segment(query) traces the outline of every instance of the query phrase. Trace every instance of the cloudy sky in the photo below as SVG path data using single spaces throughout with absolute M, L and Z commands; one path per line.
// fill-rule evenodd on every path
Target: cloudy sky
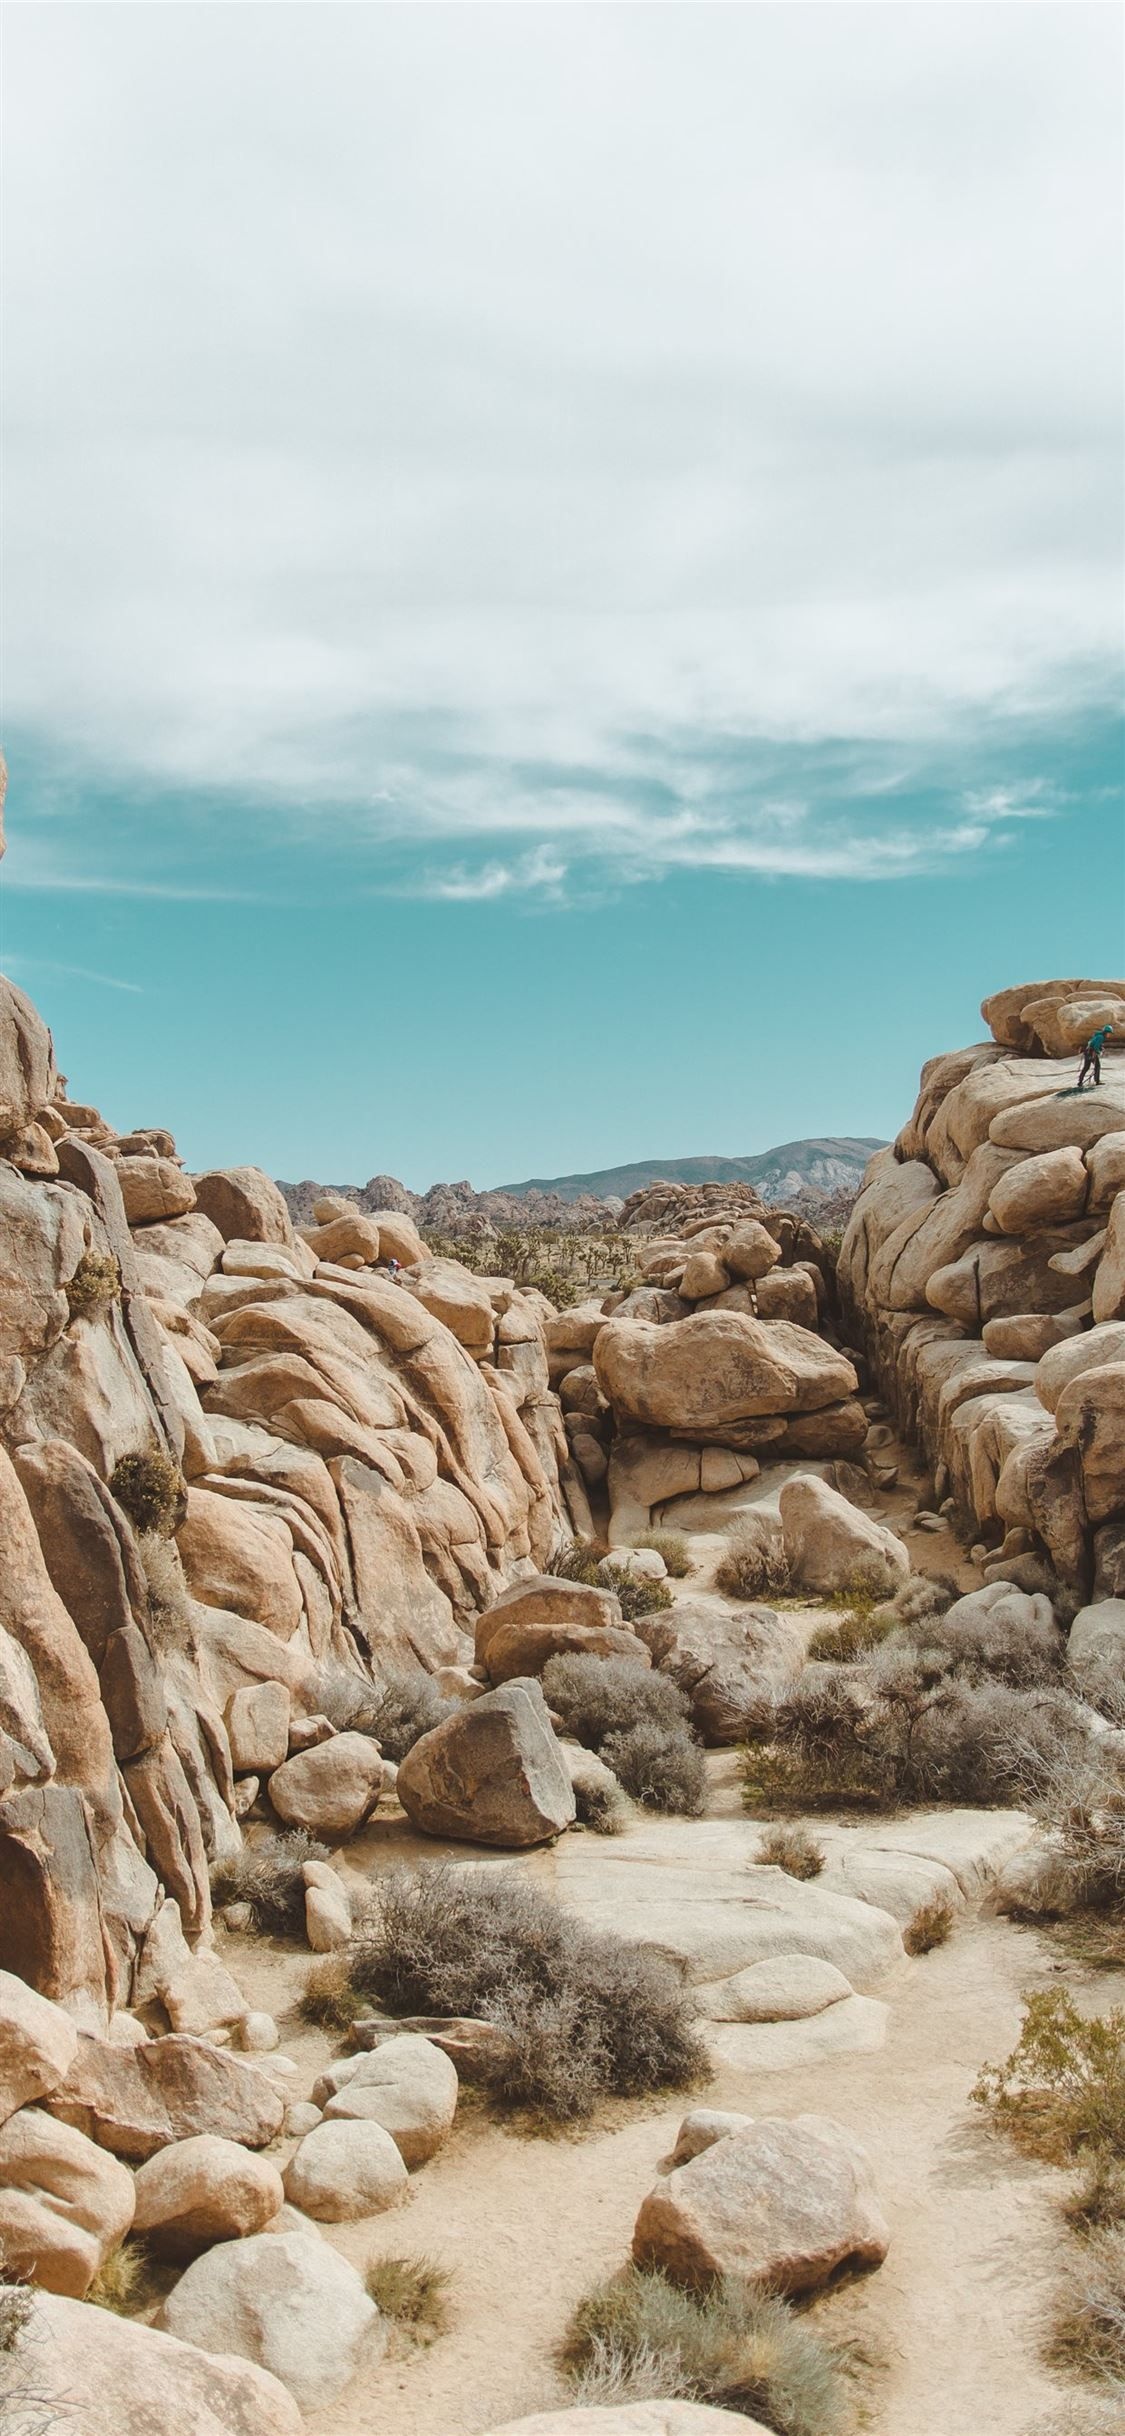
M 977 1035 L 981 992 L 1027 976 L 1121 970 L 1125 913 L 1121 776 L 1122 508 L 1121 16 L 1114 6 L 1060 5 L 224 5 L 8 6 L 5 35 L 5 728 L 12 771 L 2 927 L 5 964 L 50 1014 L 73 1088 L 122 1122 L 170 1122 L 192 1164 L 251 1156 L 284 1175 L 506 1178 L 692 1151 L 748 1151 L 813 1132 L 891 1132 L 907 1109 L 921 1057 Z

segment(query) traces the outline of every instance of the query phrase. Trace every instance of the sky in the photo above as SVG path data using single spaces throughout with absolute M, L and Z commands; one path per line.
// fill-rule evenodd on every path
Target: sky
M 254 1161 L 287 1178 L 506 1181 L 689 1153 L 745 1154 L 813 1134 L 892 1135 L 909 1111 L 923 1058 L 981 1036 L 981 995 L 1024 979 L 1125 971 L 1122 703 L 1123 18 L 1113 5 L 911 5 L 749 0 L 743 5 L 17 5 L 4 8 L 2 724 L 11 772 L 0 906 L 1 961 L 50 1019 L 69 1086 L 120 1125 L 169 1124 L 190 1166 Z

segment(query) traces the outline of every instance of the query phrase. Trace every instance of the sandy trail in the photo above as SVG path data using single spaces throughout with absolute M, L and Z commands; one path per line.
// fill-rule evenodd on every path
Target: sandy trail
M 853 2128 L 869 2148 L 892 2233 L 890 2255 L 880 2272 L 826 2296 L 814 2314 L 827 2333 L 860 2343 L 864 2436 L 1029 2436 L 1065 2402 L 1067 2392 L 1039 2360 L 1044 2310 L 1064 2238 L 1056 2205 L 1061 2179 L 992 2135 L 968 2096 L 982 2062 L 1006 2055 L 1018 2034 L 1024 1993 L 1057 1977 L 1061 1964 L 1044 1939 L 967 1907 L 946 1946 L 903 1966 L 876 1991 L 891 2006 L 886 2045 L 878 2054 L 835 2057 L 784 2072 L 754 2073 L 722 2063 L 700 2102 L 760 2114 L 826 2113 Z M 637 2207 L 671 2148 L 688 2099 L 621 2109 L 574 2137 L 531 2138 L 496 2121 L 468 2094 L 445 2150 L 412 2178 L 403 2208 L 360 2224 L 324 2227 L 324 2235 L 361 2270 L 374 2255 L 428 2254 L 453 2272 L 451 2328 L 427 2350 L 392 2341 L 387 2356 L 308 2423 L 314 2436 L 474 2436 L 565 2396 L 551 2357 L 578 2297 L 627 2258 Z M 299 2066 L 291 2092 L 303 2096 L 337 2043 L 302 2023 L 293 2006 L 308 1960 L 275 1944 L 232 1940 L 232 1962 L 248 1995 L 277 2014 L 285 2050 Z M 392 1821 L 379 1822 L 338 1856 L 347 1875 L 441 1850 Z M 885 1500 L 886 1518 L 909 1539 L 914 1565 L 954 1574 L 967 1588 L 980 1579 L 949 1535 L 906 1533 L 909 1488 Z M 736 1754 L 710 1754 L 711 1816 L 739 1815 Z M 1091 1997 L 1099 2009 L 1125 1996 L 1125 1980 L 1100 1978 Z M 697 1580 L 709 1576 L 713 1552 L 696 1542 Z M 549 1885 L 554 1863 L 547 1852 L 530 1864 Z M 459 1848 L 459 1859 L 500 1858 Z

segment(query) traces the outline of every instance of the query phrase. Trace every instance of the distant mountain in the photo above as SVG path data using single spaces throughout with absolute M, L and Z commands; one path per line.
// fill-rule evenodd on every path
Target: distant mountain
M 569 1203 L 584 1197 L 626 1199 L 632 1193 L 656 1181 L 692 1183 L 714 1182 L 751 1184 L 768 1203 L 784 1203 L 799 1194 L 829 1197 L 841 1191 L 856 1191 L 870 1157 L 886 1145 L 876 1138 L 826 1137 L 791 1142 L 756 1155 L 739 1157 L 700 1156 L 640 1161 L 588 1173 L 549 1178 L 535 1178 L 490 1188 L 518 1200 L 537 1194 L 551 1195 Z

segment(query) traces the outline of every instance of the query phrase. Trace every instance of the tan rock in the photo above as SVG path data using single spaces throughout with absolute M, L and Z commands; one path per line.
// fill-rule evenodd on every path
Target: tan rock
M 215 2243 L 243 2238 L 261 2232 L 284 2204 L 282 2177 L 275 2166 L 236 2143 L 214 2135 L 200 2135 L 170 2144 L 140 2166 L 135 2177 L 134 2229 L 157 2256 L 180 2260 L 191 2258 Z
M 43 2101 L 51 2113 L 117 2156 L 138 2164 L 173 2142 L 212 2132 L 250 2148 L 264 2147 L 278 2134 L 283 2118 L 283 2103 L 258 2070 L 204 2040 L 180 2035 L 153 2038 L 130 2049 L 84 2034 L 71 2072 Z
M 407 2169 L 395 2140 L 378 2120 L 356 2118 L 324 2120 L 301 2140 L 285 2170 L 284 2181 L 287 2199 L 317 2221 L 338 2222 L 374 2215 L 399 2204 L 407 2192 Z
M 716 1252 L 705 1249 L 699 1249 L 692 1252 L 685 1264 L 679 1286 L 679 1294 L 687 1303 L 723 1293 L 731 1283 L 731 1275 L 725 1262 Z M 776 1247 L 770 1246 L 776 1254 Z
M 20 1127 L 3 1142 L 3 1154 L 6 1160 L 22 1174 L 31 1178 L 51 1178 L 59 1173 L 59 1161 L 53 1138 L 42 1123 L 30 1122 Z
M 808 2019 L 853 1996 L 851 1984 L 834 1965 L 816 1956 L 793 1954 L 764 1960 L 698 1993 L 699 2010 L 715 2021 L 763 2023 Z
M 1125 1190 L 1125 1130 L 1105 1134 L 1087 1151 L 1086 1162 L 1090 1178 L 1090 1207 L 1093 1212 L 1107 1210 L 1117 1194 Z
M 74 2428 L 75 2395 L 81 2395 L 81 2436 L 153 2436 L 153 2430 L 176 2430 L 176 2436 L 302 2436 L 304 2423 L 289 2393 L 271 2376 L 248 2362 L 213 2355 L 104 2309 L 51 2294 L 37 2294 L 26 2344 L 35 2364 L 35 2390 L 54 2426 Z
M 291 1245 L 294 1239 L 288 1208 L 276 1184 L 259 1169 L 250 1166 L 227 1170 L 210 1171 L 193 1179 L 197 1206 L 218 1228 L 224 1239 L 255 1240 Z
M 30 1000 L 5 976 L 0 976 L 0 1140 L 35 1118 L 54 1095 L 57 1083 L 52 1036 Z
M 30 2106 L 12 2115 L 0 2132 L 0 2244 L 7 2276 L 36 2282 L 46 2288 L 81 2300 L 105 2258 L 131 2227 L 134 2205 L 133 2180 L 127 2169 L 75 2129 Z
M 491 1300 L 481 1280 L 454 1261 L 426 1257 L 401 1278 L 400 1285 L 411 1294 L 477 1358 L 491 1351 L 496 1323 Z
M 597 1340 L 593 1359 L 599 1383 L 619 1418 L 642 1426 L 672 1429 L 690 1439 L 700 1430 L 719 1438 L 725 1426 L 756 1416 L 810 1411 L 855 1394 L 857 1383 L 853 1365 L 819 1338 L 786 1322 L 764 1324 L 743 1313 L 718 1309 L 664 1326 L 613 1320 L 606 1323 Z
M 424 2037 L 406 2034 L 361 2057 L 357 2069 L 324 2106 L 325 2120 L 374 2121 L 389 2132 L 408 2169 L 426 2162 L 445 2142 L 455 2117 L 459 2086 L 456 2068 L 447 2055 Z
M 729 2411 L 682 2400 L 661 2400 L 567 2409 L 564 2405 L 491 2431 L 489 2436 L 769 2436 L 762 2423 Z
M 907 1550 L 898 1537 L 813 1475 L 800 1475 L 785 1482 L 779 1500 L 785 1552 L 793 1582 L 808 1590 L 830 1592 L 850 1587 L 860 1579 L 889 1590 L 911 1570 Z
M 0 1970 L 0 2124 L 62 2082 L 72 2066 L 77 2052 L 78 2032 L 71 2017 L 10 1972 Z
M 226 1724 L 230 1745 L 232 1766 L 236 1772 L 268 1773 L 279 1768 L 288 1756 L 291 1713 L 291 1692 L 284 1683 L 266 1682 L 241 1688 L 232 1695 L 226 1709 Z
M 528 1577 L 512 1585 L 475 1620 L 475 1656 L 477 1664 L 489 1666 L 491 1645 L 499 1635 L 516 1630 L 550 1629 L 565 1634 L 569 1628 L 586 1632 L 623 1627 L 620 1601 L 612 1591 L 546 1574 Z
M 518 1680 L 492 1692 L 421 1737 L 399 1766 L 396 1792 L 413 1824 L 431 1834 L 516 1849 L 549 1841 L 571 1824 L 576 1814 L 573 1791 L 537 1684 Z
M 385 2329 L 356 2269 L 317 2235 L 294 2232 L 279 2235 L 262 2233 L 241 2241 L 216 2245 L 191 2264 L 163 2305 L 160 2324 L 170 2333 L 228 2361 L 229 2356 L 251 2360 L 286 2387 L 302 2411 L 310 2413 L 331 2405 L 362 2365 L 375 2365 L 385 2341 Z M 387 2144 L 406 2179 L 393 2144 Z
M 1085 1209 L 1089 1178 L 1080 1152 L 1072 1147 L 1065 1147 L 1030 1157 L 1007 1169 L 997 1180 L 991 1191 L 989 1206 L 1002 1231 L 1020 1237 L 1045 1226 L 1064 1224 L 1081 1216 Z
M 1079 1458 L 1086 1518 L 1095 1526 L 1125 1511 L 1125 1360 L 1081 1374 L 1063 1390 L 1056 1407 L 1056 1426 L 1061 1446 L 1074 1450 Z
M 380 1255 L 380 1231 L 377 1222 L 355 1208 L 346 1213 L 335 1214 L 325 1223 L 301 1230 L 301 1238 L 307 1245 L 317 1261 L 335 1262 L 356 1254 L 364 1264 L 376 1264 Z
M 1038 1399 L 1048 1412 L 1055 1413 L 1063 1391 L 1075 1378 L 1108 1364 L 1114 1365 L 1125 1362 L 1125 1319 L 1101 1324 L 1047 1351 L 1037 1365 L 1035 1386 Z
M 1026 1313 L 997 1318 L 985 1323 L 982 1334 L 985 1351 L 996 1358 L 1038 1363 L 1044 1354 L 1056 1344 L 1069 1340 L 1080 1333 L 1081 1322 L 1069 1313 L 1042 1314 Z
M 678 2282 L 701 2287 L 716 2275 L 734 2274 L 788 2295 L 817 2289 L 844 2267 L 875 2267 L 885 2258 L 890 2237 L 875 2194 L 869 2160 L 854 2136 L 821 2116 L 803 2115 L 788 2121 L 766 2119 L 717 2142 L 655 2186 L 641 2206 L 634 2233 L 633 2255 L 638 2265 L 658 2267 Z
M 288 1825 L 306 1828 L 318 1834 L 345 1836 L 354 1832 L 370 1814 L 384 1788 L 392 1781 L 391 1768 L 381 1757 L 377 1743 L 365 1734 L 345 1731 L 287 1760 L 269 1777 L 267 1789 L 272 1807 Z
M 733 1280 L 761 1282 L 780 1260 L 780 1247 L 765 1226 L 754 1220 L 748 1220 L 735 1229 L 724 1246 L 723 1261 Z
M 132 1225 L 173 1220 L 189 1213 L 195 1206 L 195 1188 L 183 1169 L 170 1159 L 150 1156 L 121 1157 L 115 1165 L 128 1223 Z
M 188 1488 L 187 1517 L 175 1535 L 190 1589 L 204 1604 L 246 1615 L 287 1641 L 296 1630 L 302 1615 L 301 1589 L 293 1566 L 293 1537 L 283 1517 L 199 1487 Z
M 1095 1274 L 1092 1299 L 1094 1321 L 1096 1325 L 1125 1318 L 1125 1191 L 1120 1191 L 1111 1206 L 1107 1225 L 1105 1245 Z
M 379 1230 L 380 1258 L 383 1263 L 395 1258 L 405 1267 L 427 1258 L 426 1246 L 412 1218 L 401 1211 L 378 1210 L 368 1214 Z

